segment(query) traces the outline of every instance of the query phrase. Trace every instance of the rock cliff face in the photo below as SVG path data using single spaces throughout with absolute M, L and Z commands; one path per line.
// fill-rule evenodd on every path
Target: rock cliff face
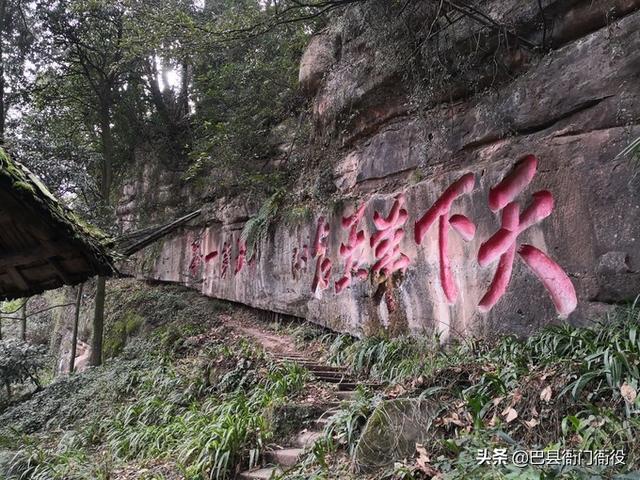
M 135 266 L 138 276 L 189 285 L 211 296 L 301 317 L 340 330 L 364 336 L 385 329 L 392 333 L 441 331 L 443 338 L 471 333 L 514 332 L 524 334 L 562 316 L 579 323 L 598 317 L 611 303 L 630 299 L 640 292 L 640 177 L 631 161 L 617 155 L 640 131 L 640 1 L 545 1 L 544 21 L 536 1 L 526 8 L 514 0 L 487 1 L 483 11 L 498 23 L 508 25 L 510 34 L 498 34 L 463 16 L 442 43 L 427 37 L 420 49 L 441 53 L 445 62 L 457 55 L 476 55 L 471 71 L 420 82 L 405 79 L 402 58 L 385 58 L 385 50 L 372 46 L 363 28 L 351 28 L 362 13 L 358 9 L 314 37 L 301 63 L 300 82 L 313 101 L 314 139 L 332 152 L 324 164 L 331 173 L 336 199 L 331 206 L 313 207 L 310 219 L 292 225 L 283 221 L 273 226 L 251 259 L 240 237 L 245 220 L 256 210 L 241 199 L 210 204 L 202 223 L 179 232 L 155 249 L 151 261 Z M 129 188 L 129 219 L 135 209 L 135 190 L 149 188 L 141 180 Z M 415 11 L 415 22 L 427 21 L 428 12 Z M 500 39 L 512 37 L 514 47 L 500 48 Z M 543 54 L 531 46 L 543 43 L 551 49 Z M 428 92 L 418 107 L 414 98 L 419 91 Z M 484 51 L 480 59 L 470 43 Z

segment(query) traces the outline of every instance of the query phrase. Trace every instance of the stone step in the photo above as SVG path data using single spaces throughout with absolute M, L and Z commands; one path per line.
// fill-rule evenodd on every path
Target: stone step
M 283 473 L 282 469 L 278 467 L 269 467 L 265 468 L 257 469 L 245 471 L 238 474 L 238 478 L 244 480 L 270 480 Z
M 299 433 L 295 438 L 294 443 L 297 447 L 302 448 L 309 448 L 318 440 L 323 436 L 321 432 L 317 431 L 308 431 L 306 430 Z
M 329 366 L 318 364 L 310 364 L 305 367 L 312 372 L 323 372 L 342 373 L 346 373 L 345 367 L 337 367 Z
M 352 380 L 353 382 L 353 380 L 347 372 L 341 371 L 317 371 L 313 372 L 315 376 L 322 377 L 327 377 L 348 378 Z
M 283 467 L 291 467 L 297 464 L 299 460 L 304 452 L 304 449 L 300 448 L 287 448 L 283 449 L 275 450 L 267 452 L 266 456 L 269 462 L 272 463 L 277 464 Z
M 339 373 L 323 372 L 314 372 L 313 375 L 316 380 L 328 383 L 344 384 L 348 384 L 352 383 L 348 377 Z
M 356 390 L 348 390 L 344 391 L 340 391 L 336 392 L 336 396 L 340 399 L 345 401 L 349 401 L 354 399 L 356 394 Z
M 310 370 L 314 373 L 316 373 L 319 375 L 339 375 L 343 377 L 349 377 L 352 375 L 345 370 L 339 370 L 335 368 L 331 367 L 327 367 L 321 366 L 317 367 L 313 365 L 310 365 L 306 368 Z
M 277 362 L 286 363 L 294 363 L 307 367 L 307 366 L 316 365 L 317 361 L 309 359 L 305 359 L 301 358 L 300 359 L 294 358 L 279 358 L 275 359 Z
M 367 386 L 367 384 L 362 384 L 357 382 L 349 381 L 344 381 L 346 382 L 342 382 L 338 383 L 337 388 L 338 386 L 338 391 L 352 391 L 356 390 L 359 385 Z
M 345 382 L 341 382 L 337 384 L 338 391 L 353 391 L 357 388 L 358 384 L 358 383 L 354 382 L 346 381 Z
M 328 425 L 332 417 L 332 415 L 328 415 L 317 419 L 313 422 L 315 428 L 322 430 Z

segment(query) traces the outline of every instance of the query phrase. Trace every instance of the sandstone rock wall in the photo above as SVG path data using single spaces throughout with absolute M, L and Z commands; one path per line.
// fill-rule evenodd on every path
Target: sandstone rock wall
M 380 58 L 383 53 L 367 44 L 363 30 L 331 26 L 314 39 L 302 62 L 301 81 L 313 97 L 315 142 L 329 142 L 335 158 L 327 159 L 337 193 L 331 206 L 313 206 L 311 219 L 292 225 L 282 221 L 272 228 L 253 259 L 248 259 L 240 235 L 248 211 L 243 199 L 211 205 L 204 221 L 164 241 L 150 265 L 136 267 L 138 276 L 187 284 L 211 296 L 297 316 L 359 335 L 374 333 L 383 328 L 395 333 L 440 331 L 444 338 L 471 332 L 490 334 L 501 330 L 525 334 L 571 311 L 568 321 L 585 322 L 601 316 L 610 303 L 630 299 L 640 292 L 640 179 L 637 165 L 616 155 L 640 133 L 640 1 L 543 1 L 546 21 L 541 23 L 537 4 L 523 8 L 520 1 L 487 1 L 486 11 L 499 21 L 508 23 L 523 42 L 539 43 L 543 37 L 553 49 L 544 55 L 523 46 L 498 52 L 509 67 L 508 75 L 485 68 L 491 57 L 478 62 L 476 85 L 494 85 L 480 95 L 456 80 L 434 86 L 425 107 L 412 106 L 413 86 L 402 80 L 402 65 Z M 508 289 L 488 313 L 478 307 L 498 267 L 498 258 L 483 267 L 478 263 L 478 250 L 500 229 L 503 210 L 491 211 L 488 194 L 529 154 L 537 157 L 537 168 L 514 192 L 522 213 L 528 205 L 539 206 L 518 219 L 529 224 L 515 242 L 515 249 L 526 243 L 547 254 L 539 261 L 531 260 L 531 248 L 523 252 L 539 276 L 516 253 Z M 448 211 L 441 210 L 419 245 L 415 238 L 415 225 L 449 187 L 465 175 L 470 182 Z M 448 38 L 445 50 L 458 51 L 472 38 L 490 48 L 496 38 L 465 19 Z M 495 237 L 487 250 L 503 253 L 495 244 L 504 245 Z M 361 211 L 352 233 L 348 217 Z M 555 202 L 551 209 L 547 194 L 533 196 L 541 191 L 550 192 Z M 473 239 L 465 240 L 472 223 L 476 229 Z M 318 243 L 318 224 L 324 233 L 328 235 Z M 383 256 L 390 243 L 391 258 Z M 573 290 L 578 306 L 573 310 Z M 460 228 L 461 236 L 450 225 Z

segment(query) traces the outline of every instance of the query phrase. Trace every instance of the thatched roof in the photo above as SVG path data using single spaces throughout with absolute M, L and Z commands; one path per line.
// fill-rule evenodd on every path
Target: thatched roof
M 70 210 L 61 204 L 27 168 L 11 160 L 0 148 L 0 300 L 26 297 L 65 285 L 78 284 L 97 274 L 108 275 L 115 273 L 113 258 L 105 246 L 110 240 L 102 232 L 84 223 Z

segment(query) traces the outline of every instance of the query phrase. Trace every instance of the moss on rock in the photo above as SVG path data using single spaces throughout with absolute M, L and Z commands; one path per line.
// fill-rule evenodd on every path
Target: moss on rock
M 443 407 L 428 399 L 414 399 L 407 398 L 384 401 L 378 406 L 367 422 L 355 450 L 353 460 L 355 470 L 359 472 L 369 472 L 390 466 L 399 459 L 408 459 L 414 455 L 417 443 L 427 443 L 433 436 L 430 430 L 432 422 Z

